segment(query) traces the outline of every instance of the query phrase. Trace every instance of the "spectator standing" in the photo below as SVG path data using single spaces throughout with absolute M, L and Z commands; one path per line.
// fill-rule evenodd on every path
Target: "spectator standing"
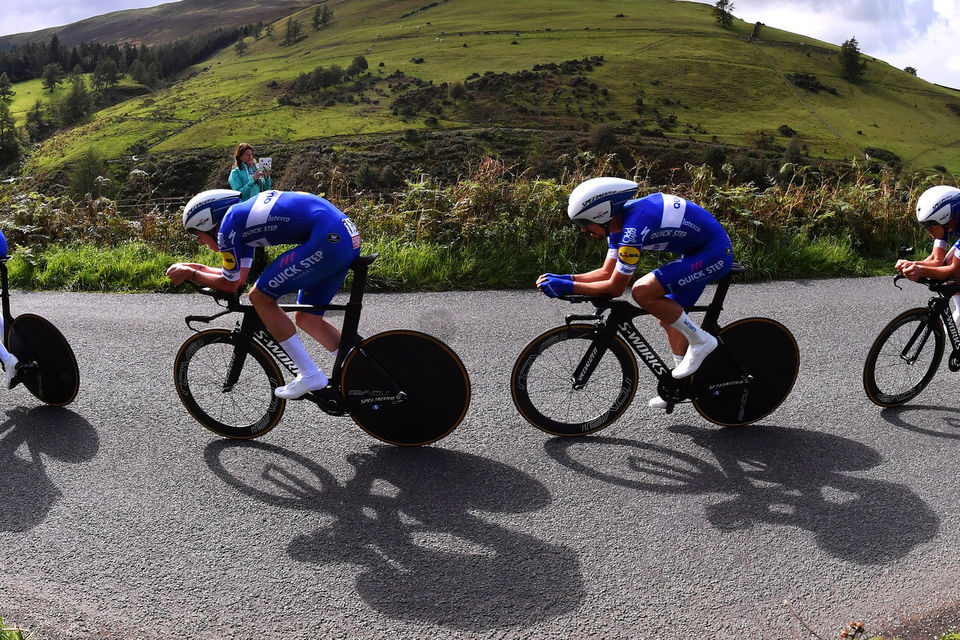
M 228 180 L 231 188 L 241 193 L 241 201 L 245 201 L 256 196 L 262 191 L 270 190 L 273 185 L 267 169 L 258 168 L 254 155 L 254 148 L 249 143 L 239 143 L 234 154 L 236 165 L 231 172 Z

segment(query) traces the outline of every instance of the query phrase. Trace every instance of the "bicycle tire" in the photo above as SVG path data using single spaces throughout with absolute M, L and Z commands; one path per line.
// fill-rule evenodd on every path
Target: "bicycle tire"
M 707 421 L 730 427 L 747 425 L 762 419 L 778 408 L 791 392 L 799 372 L 800 356 L 796 341 L 791 332 L 779 322 L 766 318 L 746 318 L 734 322 L 720 329 L 717 336 L 722 343 L 704 362 L 691 378 L 692 400 L 695 408 Z M 752 377 L 749 383 L 743 380 L 744 373 Z
M 7 342 L 9 350 L 20 360 L 19 379 L 32 394 L 44 403 L 55 406 L 63 406 L 73 402 L 79 390 L 80 379 L 78 364 L 72 348 L 59 330 L 47 320 L 34 314 L 23 314 L 13 320 L 8 330 Z
M 341 375 L 341 388 L 352 418 L 364 431 L 381 441 L 398 446 L 419 446 L 438 441 L 454 430 L 466 415 L 472 395 L 469 377 L 461 360 L 449 346 L 431 335 L 409 330 L 393 330 L 377 334 L 362 341 L 358 347 L 351 350 L 344 362 Z M 407 397 L 400 403 L 378 402 L 368 394 L 391 395 L 390 384 L 384 373 L 397 384 Z
M 517 359 L 511 375 L 511 391 L 514 403 L 522 416 L 532 425 L 550 434 L 561 436 L 579 436 L 595 433 L 615 422 L 629 406 L 637 389 L 638 372 L 636 359 L 628 346 L 619 335 L 614 335 L 608 349 L 601 354 L 597 366 L 586 385 L 581 389 L 573 389 L 572 376 L 597 332 L 596 326 L 587 324 L 572 324 L 554 328 L 540 335 L 528 344 Z
M 275 361 L 260 345 L 252 341 L 248 343 L 248 353 L 238 381 L 228 391 L 223 388 L 236 345 L 236 335 L 225 329 L 209 329 L 195 334 L 186 340 L 180 348 L 174 362 L 174 382 L 181 401 L 190 414 L 203 426 L 221 436 L 237 439 L 248 439 L 262 436 L 276 426 L 285 408 L 285 400 L 276 397 L 273 392 L 276 387 L 283 385 L 283 376 Z
M 901 354 L 914 334 L 925 322 L 929 327 L 930 313 L 927 308 L 913 308 L 900 314 L 884 327 L 872 345 L 865 362 L 863 376 L 864 388 L 869 400 L 882 407 L 891 407 L 903 404 L 917 396 L 932 380 L 942 359 L 945 346 L 945 334 L 942 322 L 938 319 L 932 323 L 931 332 L 934 338 L 933 350 L 929 349 L 926 339 L 913 345 L 930 356 L 929 360 L 918 351 L 911 362 L 903 358 Z

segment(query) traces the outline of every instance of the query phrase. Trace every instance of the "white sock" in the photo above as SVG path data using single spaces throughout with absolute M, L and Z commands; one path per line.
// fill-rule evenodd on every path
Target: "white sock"
M 308 378 L 320 374 L 319 369 L 307 352 L 298 335 L 296 333 L 285 341 L 280 342 L 280 345 L 298 367 L 300 375 L 304 378 Z
M 703 336 L 704 331 L 695 323 L 689 317 L 685 312 L 681 312 L 680 317 L 670 325 L 685 336 L 691 345 L 699 345 L 704 341 Z
M 339 349 L 336 349 L 331 352 L 331 355 L 334 360 L 336 360 L 338 353 Z
M 675 354 L 674 352 L 673 357 L 675 362 L 675 366 L 678 366 L 682 361 L 684 357 L 684 354 Z

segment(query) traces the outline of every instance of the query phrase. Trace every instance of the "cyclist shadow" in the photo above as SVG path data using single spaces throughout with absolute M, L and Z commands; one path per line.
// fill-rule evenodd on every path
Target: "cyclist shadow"
M 891 424 L 921 434 L 950 439 L 960 439 L 960 409 L 945 406 L 923 405 L 912 405 L 882 409 L 881 414 L 882 418 Z M 940 431 L 919 426 L 906 420 L 903 415 L 912 411 L 923 412 L 925 420 L 929 421 L 932 412 L 955 414 L 951 416 L 941 416 L 942 423 L 951 430 Z
M 20 407 L 6 410 L 6 420 L 0 424 L 0 520 L 0 531 L 25 532 L 39 524 L 62 494 L 47 474 L 44 462 L 45 456 L 66 462 L 77 463 L 86 462 L 94 458 L 99 448 L 99 439 L 96 432 L 87 420 L 70 410 L 61 407 L 41 406 L 28 409 Z
M 474 455 L 435 448 L 372 447 L 372 452 L 347 456 L 356 474 L 342 486 L 327 470 L 300 455 L 270 444 L 217 441 L 207 447 L 207 465 L 229 485 L 264 502 L 286 508 L 315 510 L 328 514 L 330 520 L 315 533 L 294 537 L 287 550 L 296 561 L 324 564 L 345 563 L 362 566 L 356 588 L 366 604 L 390 618 L 433 623 L 446 627 L 473 631 L 530 624 L 576 610 L 586 594 L 577 556 L 572 550 L 485 520 L 478 513 L 526 513 L 548 506 L 552 497 L 541 483 L 512 467 Z M 261 466 L 259 488 L 226 470 L 221 461 L 225 450 L 239 446 L 252 448 L 275 459 Z
M 726 494 L 726 498 L 705 507 L 708 521 L 718 530 L 744 530 L 761 523 L 798 527 L 811 532 L 820 548 L 832 556 L 858 564 L 885 564 L 907 555 L 915 546 L 934 539 L 940 522 L 931 509 L 907 486 L 848 474 L 877 467 L 883 459 L 875 450 L 855 441 L 834 435 L 799 429 L 768 426 L 717 430 L 676 424 L 668 430 L 685 435 L 712 455 L 717 464 L 677 450 L 636 441 L 593 437 L 595 443 L 612 447 L 628 447 L 632 452 L 620 457 L 594 455 L 595 459 L 616 459 L 619 468 L 606 470 L 589 467 L 574 458 L 572 448 L 577 443 L 568 439 L 549 440 L 545 448 L 555 460 L 577 471 L 608 482 L 645 491 L 670 494 Z

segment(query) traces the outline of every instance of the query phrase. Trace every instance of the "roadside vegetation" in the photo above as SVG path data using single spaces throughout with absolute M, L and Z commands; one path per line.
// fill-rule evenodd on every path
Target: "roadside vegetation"
M 748 279 L 834 277 L 889 273 L 898 245 L 925 243 L 910 209 L 920 192 L 938 181 L 934 177 L 903 179 L 883 168 L 876 174 L 857 164 L 844 175 L 824 176 L 814 168 L 783 165 L 779 178 L 761 185 L 734 183 L 731 167 L 687 166 L 689 181 L 664 184 L 652 183 L 642 162 L 630 167 L 611 166 L 612 158 L 585 152 L 559 157 L 560 178 L 544 180 L 486 157 L 466 177 L 444 184 L 425 174 L 386 193 L 357 194 L 348 178 L 338 174 L 324 174 L 316 189 L 349 214 L 361 230 L 365 252 L 379 251 L 382 256 L 371 273 L 370 287 L 379 290 L 431 290 L 532 287 L 538 273 L 590 270 L 602 262 L 606 247 L 578 231 L 566 218 L 566 196 L 581 180 L 600 175 L 629 175 L 641 184 L 641 195 L 659 190 L 680 194 L 712 211 L 732 236 L 736 259 L 748 267 Z M 114 199 L 42 195 L 21 184 L 4 185 L 0 200 L 0 224 L 11 248 L 10 279 L 15 287 L 96 291 L 163 291 L 172 289 L 163 274 L 169 263 L 187 260 L 217 264 L 218 258 L 180 230 L 180 207 L 142 209 L 122 216 Z M 663 256 L 646 255 L 642 267 L 649 269 L 663 260 Z M 270 248 L 275 256 L 284 248 Z

